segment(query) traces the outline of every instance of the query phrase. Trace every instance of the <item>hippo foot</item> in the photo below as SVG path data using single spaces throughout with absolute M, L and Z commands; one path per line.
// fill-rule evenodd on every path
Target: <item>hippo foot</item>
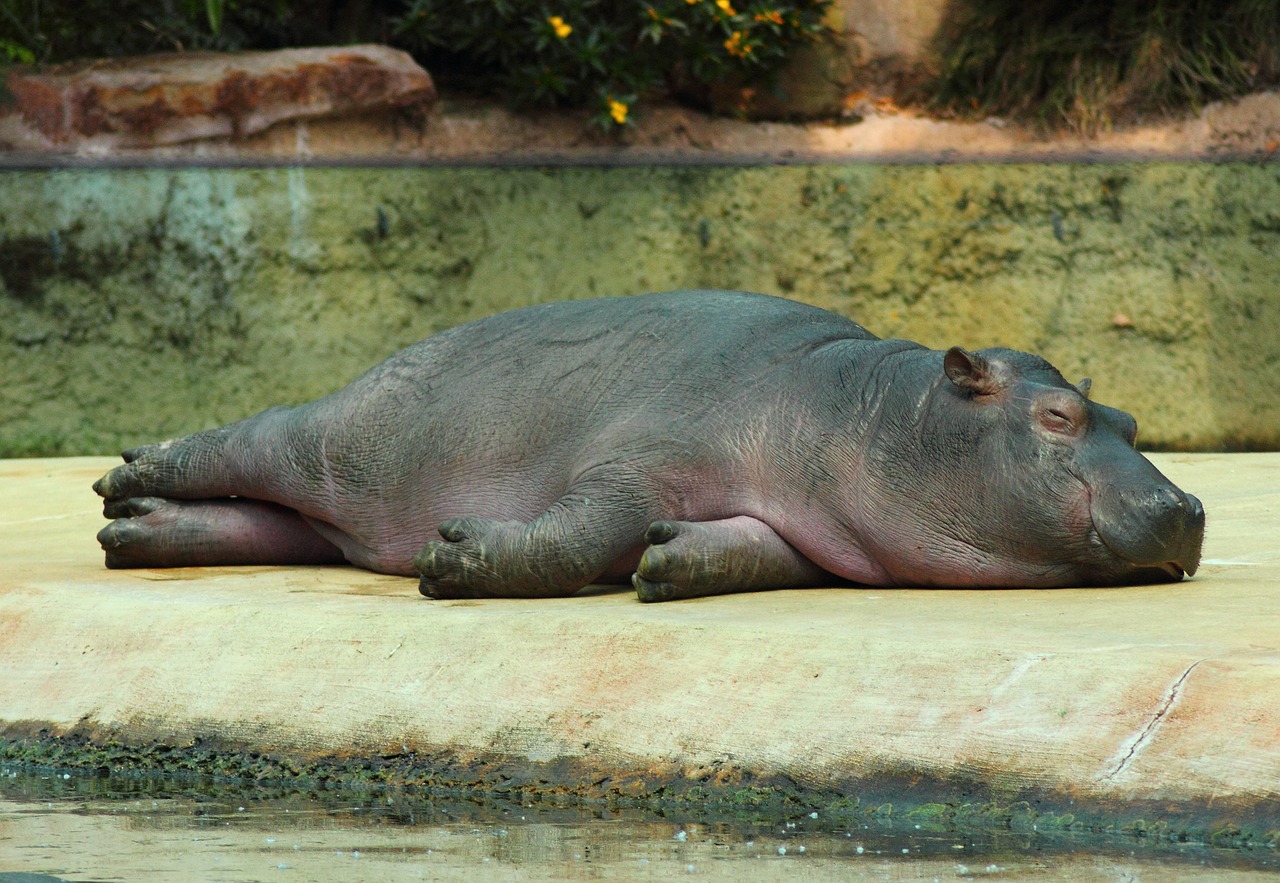
M 93 490 L 107 501 L 119 501 L 167 493 L 181 471 L 181 465 L 168 455 L 171 441 L 126 450 L 122 454 L 123 464 L 114 468 L 93 484 Z M 122 517 L 112 515 L 108 512 L 108 517 Z
M 113 520 L 97 534 L 97 539 L 106 554 L 106 566 L 113 569 L 122 568 L 155 566 L 165 560 L 167 549 L 172 543 L 165 537 L 172 533 L 175 521 L 166 510 L 171 505 L 169 501 L 157 498 L 144 497 L 124 499 L 108 499 L 104 504 L 104 515 Z
M 494 589 L 509 581 L 497 565 L 505 547 L 510 546 L 510 536 L 524 526 L 518 522 L 501 522 L 489 519 L 467 517 L 451 519 L 442 523 L 438 529 L 443 540 L 428 542 L 414 560 L 414 568 L 421 576 L 419 590 L 425 597 L 442 600 L 494 596 Z
M 195 500 L 221 499 L 243 494 L 262 483 L 245 477 L 243 458 L 234 454 L 228 444 L 238 431 L 235 425 L 201 432 L 177 439 L 136 447 L 122 453 L 123 464 L 114 468 L 92 485 L 95 492 L 108 501 L 147 497 Z M 261 420 L 263 414 L 244 423 Z
M 639 600 L 647 603 L 743 591 L 754 591 L 831 583 L 832 576 L 805 558 L 763 522 L 746 515 L 712 522 L 658 521 L 650 525 L 644 538 L 648 544 L 631 579 Z
M 175 567 L 244 564 L 335 564 L 345 560 L 340 550 L 315 532 L 298 513 L 280 505 L 247 499 L 175 500 L 153 497 L 134 497 L 125 499 L 108 499 L 104 504 L 104 514 L 113 520 L 96 535 L 105 553 L 107 568 Z
M 695 597 L 729 591 L 726 562 L 709 553 L 714 546 L 712 529 L 700 523 L 673 521 L 657 521 L 650 525 L 644 538 L 648 545 L 638 563 L 631 582 L 642 602 L 655 602 Z

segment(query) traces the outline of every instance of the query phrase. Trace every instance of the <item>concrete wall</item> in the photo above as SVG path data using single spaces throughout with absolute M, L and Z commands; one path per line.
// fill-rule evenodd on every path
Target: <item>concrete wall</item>
M 912 337 L 934 347 L 1004 345 L 1039 351 L 1073 379 L 1091 374 L 1097 399 L 1135 413 L 1145 445 L 1181 449 L 1280 447 L 1280 209 L 1280 166 L 1252 164 L 800 166 L 780 168 L 450 169 L 184 169 L 23 171 L 0 173 L 0 455 L 101 453 L 239 418 L 272 404 L 296 402 L 327 393 L 408 342 L 463 320 L 538 301 L 684 287 L 731 287 L 785 294 L 851 315 L 880 335 Z

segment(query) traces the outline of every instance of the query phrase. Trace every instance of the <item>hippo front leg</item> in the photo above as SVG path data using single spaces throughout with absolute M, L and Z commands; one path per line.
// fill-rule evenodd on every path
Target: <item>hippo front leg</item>
M 664 601 L 727 593 L 833 584 L 837 578 L 808 560 L 764 522 L 747 516 L 707 522 L 656 521 L 649 528 L 644 539 L 650 544 L 641 557 L 632 581 L 640 601 L 647 602 Z
M 623 478 L 580 483 L 531 523 L 468 517 L 450 519 L 438 527 L 442 540 L 428 542 L 413 562 L 421 578 L 419 590 L 424 596 L 437 599 L 492 596 L 501 597 L 560 597 L 570 595 L 599 578 L 628 553 L 636 553 L 655 509 L 646 493 Z

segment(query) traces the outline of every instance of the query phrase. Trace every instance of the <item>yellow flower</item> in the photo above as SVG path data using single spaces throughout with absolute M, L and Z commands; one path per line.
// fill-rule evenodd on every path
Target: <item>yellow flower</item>
M 731 4 L 730 0 L 716 0 L 716 6 L 720 8 L 722 11 L 731 16 L 736 14 Z
M 626 123 L 628 112 L 628 107 L 625 103 L 609 98 L 609 105 L 610 115 L 617 125 L 622 125 Z
M 550 16 L 547 20 L 552 27 L 557 37 L 563 39 L 568 37 L 572 32 L 573 28 L 564 22 L 563 18 L 559 16 Z
M 776 25 L 781 25 L 784 23 L 781 13 L 776 10 L 771 10 L 763 13 L 758 13 L 754 15 L 754 20 L 760 22 L 768 21 Z
M 744 57 L 752 51 L 751 45 L 743 43 L 743 32 L 739 31 L 735 31 L 730 38 L 724 41 L 725 49 L 732 55 L 739 57 Z
M 672 19 L 668 17 L 660 15 L 654 7 L 648 7 L 647 12 L 651 19 L 659 26 L 668 26 L 672 25 Z

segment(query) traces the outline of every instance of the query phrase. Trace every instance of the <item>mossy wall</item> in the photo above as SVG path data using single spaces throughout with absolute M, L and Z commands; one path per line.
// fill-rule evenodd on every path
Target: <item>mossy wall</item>
M 684 287 L 740 288 L 788 295 L 845 313 L 880 335 L 911 337 L 934 347 L 1004 345 L 1040 352 L 1072 379 L 1092 375 L 1096 399 L 1134 412 L 1146 446 L 1183 449 L 1280 448 L 1280 165 L 1234 164 L 1024 165 L 585 168 L 179 169 L 9 171 L 0 179 L 0 455 L 103 453 L 229 421 L 274 404 L 299 402 L 332 391 L 392 351 L 449 325 L 507 308 L 543 301 Z

